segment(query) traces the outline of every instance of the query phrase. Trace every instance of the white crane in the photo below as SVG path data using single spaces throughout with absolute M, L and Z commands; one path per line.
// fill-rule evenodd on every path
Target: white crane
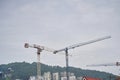
M 65 51 L 66 59 L 66 70 L 67 80 L 69 80 L 68 69 L 69 65 L 68 64 L 68 51 L 69 49 L 73 49 L 77 47 L 83 46 L 89 44 L 103 40 L 111 38 L 111 36 L 106 36 L 101 38 L 100 38 L 86 42 L 75 44 L 64 48 L 59 50 L 55 50 L 54 53 L 55 54 L 59 52 Z
M 40 52 L 43 50 L 50 51 L 48 52 L 53 52 L 55 54 L 62 51 L 65 51 L 66 59 L 66 68 L 67 80 L 69 80 L 68 71 L 68 51 L 69 49 L 73 49 L 77 47 L 83 46 L 88 44 L 100 41 L 106 39 L 111 38 L 111 36 L 106 36 L 101 38 L 100 38 L 86 42 L 81 43 L 72 45 L 59 50 L 56 50 L 48 48 L 43 46 L 37 45 L 35 44 L 31 45 L 27 43 L 25 43 L 24 47 L 26 48 L 30 48 L 28 47 L 32 48 L 36 48 L 37 50 L 37 61 L 38 59 L 37 66 L 37 79 L 40 80 L 41 73 L 40 69 L 41 71 L 40 66 Z
M 87 65 L 89 67 L 93 67 L 106 66 L 120 66 L 120 62 L 114 62 L 116 63 L 111 63 L 103 64 L 99 64 Z
M 116 67 L 120 66 L 120 62 L 113 62 L 115 63 L 110 63 L 102 64 L 98 64 L 86 65 L 88 67 L 97 67 L 106 66 L 104 67 L 113 66 L 118 66 Z M 119 76 L 117 80 L 119 80 L 120 78 Z M 120 74 L 119 73 L 119 75 L 120 75 Z
M 49 51 L 50 52 L 54 52 L 55 50 L 48 48 L 47 47 L 34 44 L 31 45 L 27 43 L 25 43 L 24 47 L 26 48 L 30 48 L 28 47 L 32 48 L 36 48 L 37 50 L 37 61 L 38 59 L 37 64 L 37 80 L 42 80 L 40 79 L 41 75 L 41 70 L 40 57 L 40 52 L 42 52 L 42 50 Z

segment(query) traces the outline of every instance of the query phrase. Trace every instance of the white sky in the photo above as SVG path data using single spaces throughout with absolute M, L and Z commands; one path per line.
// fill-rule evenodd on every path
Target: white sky
M 69 57 L 69 65 L 71 66 L 85 69 L 89 69 L 102 71 L 109 72 L 115 74 L 120 74 L 119 67 L 86 67 L 86 65 L 95 64 L 101 64 L 115 62 L 119 61 L 120 55 L 120 34 L 120 4 L 120 0 L 0 0 L 0 53 L 0 64 L 5 64 L 13 62 L 21 62 L 25 61 L 31 63 L 36 61 L 37 60 L 36 55 L 36 50 L 34 49 L 28 49 L 24 48 L 24 43 L 37 44 L 44 46 L 55 49 L 60 49 L 73 44 L 84 42 L 94 39 L 102 37 L 107 35 L 111 35 L 113 37 L 110 39 L 106 40 L 99 42 L 98 42 L 77 48 L 69 51 L 69 54 L 72 54 L 72 57 Z M 56 54 L 56 55 L 49 52 L 43 51 L 41 55 L 41 62 L 45 64 L 52 65 L 56 65 L 65 66 L 65 57 L 64 55 Z

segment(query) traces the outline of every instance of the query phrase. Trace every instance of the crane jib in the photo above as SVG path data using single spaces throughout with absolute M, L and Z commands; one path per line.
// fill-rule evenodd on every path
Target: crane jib
M 72 45 L 73 46 L 69 46 L 59 50 L 55 50 L 54 53 L 61 52 L 61 51 L 65 51 L 66 49 L 70 50 L 68 49 L 73 49 L 77 47 L 83 46 L 89 44 L 96 42 L 101 41 L 105 39 L 111 38 L 111 36 L 106 36 L 101 38 L 100 38 L 86 42 L 81 43 Z

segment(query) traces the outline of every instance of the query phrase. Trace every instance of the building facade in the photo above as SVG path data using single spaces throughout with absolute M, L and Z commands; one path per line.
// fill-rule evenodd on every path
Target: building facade
M 51 80 L 51 73 L 49 72 L 45 72 L 43 76 L 44 78 L 44 80 Z
M 53 75 L 52 79 L 55 80 L 60 80 L 59 77 L 59 73 L 57 72 L 55 73 L 53 73 Z

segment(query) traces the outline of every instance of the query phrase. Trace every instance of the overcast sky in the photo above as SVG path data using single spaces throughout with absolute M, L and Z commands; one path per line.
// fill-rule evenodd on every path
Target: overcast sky
M 119 70 L 120 68 L 115 66 L 103 67 L 86 67 L 86 65 L 95 64 L 99 64 L 114 63 L 120 60 L 120 55 L 120 4 L 120 0 L 0 0 L 0 55 L 0 64 L 5 64 L 13 62 L 23 62 L 23 61 L 32 63 L 37 61 L 36 49 L 28 48 L 29 49 L 24 48 L 24 43 L 37 44 L 51 48 L 55 49 L 59 49 L 78 43 L 80 43 L 95 39 L 109 35 L 113 36 L 112 37 L 111 39 L 107 39 L 103 41 L 99 42 L 98 42 L 77 48 L 73 50 L 69 50 L 69 54 L 73 55 L 71 56 L 73 57 L 69 57 L 69 65 L 71 66 L 80 68 L 85 69 L 89 69 L 102 71 L 109 72 L 115 74 L 119 74 L 120 72 Z M 60 54 L 53 54 L 50 52 L 43 51 L 41 54 L 41 61 L 42 63 L 50 65 L 54 65 L 65 66 L 65 56 Z

